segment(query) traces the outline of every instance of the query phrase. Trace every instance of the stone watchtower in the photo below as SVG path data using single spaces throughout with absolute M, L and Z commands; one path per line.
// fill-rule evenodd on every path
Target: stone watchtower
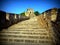
M 51 21 L 55 22 L 57 18 L 57 8 L 53 8 L 51 11 Z
M 30 8 L 28 9 L 27 10 L 25 13 L 26 16 L 32 18 L 30 17 L 34 17 L 35 16 L 34 11 L 34 10 Z

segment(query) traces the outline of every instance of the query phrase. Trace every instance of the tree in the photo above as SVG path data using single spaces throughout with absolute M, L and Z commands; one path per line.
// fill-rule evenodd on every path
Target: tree
M 38 11 L 35 11 L 34 13 L 37 17 L 40 13 Z
M 19 15 L 25 16 L 25 12 L 23 12 Z

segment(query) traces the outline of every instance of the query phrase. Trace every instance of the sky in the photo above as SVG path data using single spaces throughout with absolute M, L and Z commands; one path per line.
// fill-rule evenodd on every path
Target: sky
M 49 9 L 54 8 L 60 8 L 60 0 L 0 0 L 0 10 L 10 13 L 14 13 L 19 14 L 26 11 L 28 8 L 31 8 L 35 11 L 39 11 L 41 13 Z

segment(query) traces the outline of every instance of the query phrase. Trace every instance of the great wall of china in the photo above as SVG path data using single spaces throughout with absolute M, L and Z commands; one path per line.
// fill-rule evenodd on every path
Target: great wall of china
M 33 12 L 33 9 L 32 12 L 29 8 L 27 12 L 25 12 L 26 16 L 22 16 L 18 14 L 13 14 L 2 12 L 1 13 L 1 21 L 0 25 L 1 23 L 1 28 L 3 28 L 1 32 L 0 30 L 0 44 L 5 45 L 59 45 L 60 43 L 60 17 L 59 19 L 60 15 L 60 9 L 56 8 L 51 8 L 53 9 L 50 9 L 40 14 L 39 16 L 35 16 Z M 5 26 L 9 28 L 4 28 Z

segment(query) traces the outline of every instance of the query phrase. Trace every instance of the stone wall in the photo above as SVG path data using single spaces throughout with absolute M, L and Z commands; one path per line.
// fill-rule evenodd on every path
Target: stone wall
M 28 17 L 17 14 L 11 13 L 7 13 L 3 11 L 0 11 L 1 15 L 0 16 L 0 26 L 1 24 L 0 29 L 1 30 L 5 28 L 9 28 L 8 27 L 21 21 L 29 19 Z
M 39 16 L 38 16 L 37 20 L 38 18 L 38 22 L 42 27 L 47 29 L 50 30 L 54 31 L 55 32 L 54 36 L 55 34 L 55 40 L 57 45 L 60 45 L 59 41 L 60 43 L 60 34 L 59 36 L 60 32 L 60 9 L 54 8 L 49 10 L 48 10 L 44 12 Z

